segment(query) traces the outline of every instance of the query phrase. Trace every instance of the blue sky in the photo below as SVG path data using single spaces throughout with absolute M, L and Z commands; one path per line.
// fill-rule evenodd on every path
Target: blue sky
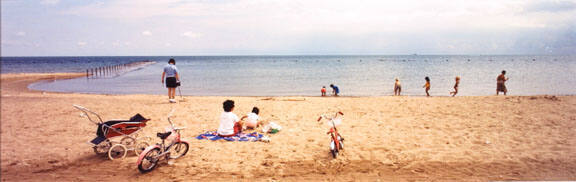
M 161 55 L 169 56 L 188 55 L 283 55 L 306 54 L 511 54 L 576 54 L 576 0 L 553 1 L 531 0 L 413 0 L 392 1 L 382 0 L 163 0 L 1 0 L 1 56 L 138 56 Z

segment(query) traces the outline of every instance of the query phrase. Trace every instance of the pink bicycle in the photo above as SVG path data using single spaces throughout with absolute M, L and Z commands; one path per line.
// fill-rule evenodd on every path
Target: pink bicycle
M 172 111 L 168 118 L 168 122 L 170 123 L 170 127 L 167 127 L 167 131 L 162 133 L 161 132 L 157 133 L 157 137 L 159 137 L 162 141 L 162 143 L 157 143 L 156 145 L 152 145 L 146 148 L 139 156 L 137 163 L 138 168 L 141 173 L 145 173 L 149 172 L 153 170 L 158 166 L 158 162 L 163 159 L 167 160 L 171 159 L 175 159 L 179 158 L 183 156 L 188 152 L 189 148 L 189 143 L 181 139 L 180 131 L 186 128 L 184 127 L 175 127 L 170 118 Z

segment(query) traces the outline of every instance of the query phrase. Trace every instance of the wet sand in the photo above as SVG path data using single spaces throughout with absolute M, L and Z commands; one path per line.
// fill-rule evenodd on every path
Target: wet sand
M 1 181 L 186 181 L 197 180 L 316 181 L 321 180 L 338 181 L 463 181 L 514 180 L 576 180 L 576 96 L 521 96 L 423 97 L 234 97 L 186 97 L 184 102 L 169 104 L 165 95 L 107 95 L 64 93 L 49 93 L 27 90 L 27 85 L 38 80 L 52 80 L 81 76 L 80 74 L 1 74 Z M 174 108 L 175 113 L 173 118 L 177 125 L 186 126 L 182 136 L 192 144 L 188 154 L 171 165 L 163 163 L 153 172 L 141 175 L 136 168 L 137 157 L 130 153 L 125 159 L 111 161 L 94 153 L 87 142 L 95 137 L 96 126 L 80 116 L 80 112 L 73 108 L 72 104 L 82 105 L 102 115 L 106 119 L 127 119 L 137 113 L 151 119 L 142 134 L 153 137 L 168 125 L 166 115 Z M 248 113 L 253 106 L 259 106 L 262 120 L 275 122 L 283 126 L 283 131 L 270 135 L 271 142 L 236 142 L 196 140 L 195 136 L 207 130 L 215 130 L 218 126 L 221 104 L 226 99 L 236 100 L 235 113 L 240 116 Z M 327 126 L 316 121 L 320 113 L 341 111 L 345 114 L 343 124 L 338 128 L 345 140 L 345 149 L 339 159 L 332 159 L 328 149 Z

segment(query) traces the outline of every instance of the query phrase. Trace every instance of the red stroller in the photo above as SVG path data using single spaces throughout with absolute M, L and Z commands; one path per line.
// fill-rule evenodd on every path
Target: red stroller
M 90 121 L 97 125 L 96 138 L 95 138 L 89 142 L 93 145 L 93 149 L 96 154 L 107 154 L 108 158 L 112 160 L 125 157 L 128 150 L 133 150 L 137 156 L 149 145 L 150 137 L 138 138 L 138 134 L 142 128 L 146 126 L 146 122 L 150 121 L 139 114 L 137 114 L 128 120 L 111 120 L 104 122 L 98 114 L 84 107 L 77 105 L 72 105 L 76 108 L 83 112 L 80 116 L 87 117 L 89 121 Z M 112 141 L 111 139 L 119 136 L 123 136 L 120 141 Z M 95 121 L 97 117 L 98 121 Z

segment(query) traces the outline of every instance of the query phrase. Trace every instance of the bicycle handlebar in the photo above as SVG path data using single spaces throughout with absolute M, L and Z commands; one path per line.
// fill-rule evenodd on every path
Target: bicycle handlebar
M 173 129 L 177 131 L 179 130 L 183 130 L 187 128 L 188 127 L 174 127 Z
M 319 118 L 317 120 L 318 122 L 322 120 L 322 118 L 329 119 L 333 119 L 337 117 L 338 115 L 339 114 L 343 116 L 344 114 L 340 111 L 339 111 L 335 113 L 334 117 L 328 118 L 330 117 L 325 116 L 328 114 L 321 114 Z

